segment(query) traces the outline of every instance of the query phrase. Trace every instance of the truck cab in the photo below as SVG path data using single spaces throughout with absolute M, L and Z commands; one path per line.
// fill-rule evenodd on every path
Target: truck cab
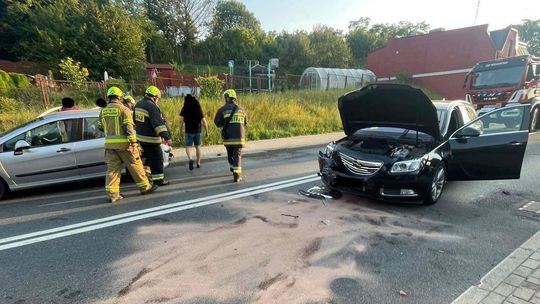
M 466 89 L 466 100 L 473 104 L 479 115 L 486 113 L 496 108 L 502 107 L 513 104 L 527 103 L 531 105 L 531 124 L 530 128 L 532 131 L 540 129 L 540 125 L 538 122 L 538 117 L 540 109 L 540 58 L 528 55 L 520 56 L 481 62 L 477 63 L 473 68 L 466 76 L 464 86 Z

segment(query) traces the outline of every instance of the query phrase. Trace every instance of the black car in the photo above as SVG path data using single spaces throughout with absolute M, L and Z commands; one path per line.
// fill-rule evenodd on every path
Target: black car
M 433 204 L 441 197 L 446 180 L 519 179 L 528 137 L 529 105 L 519 105 L 498 109 L 476 119 L 472 110 L 460 102 L 450 106 L 435 105 L 421 90 L 406 85 L 392 84 L 371 84 L 359 90 L 348 93 L 338 99 L 338 106 L 346 137 L 329 144 L 324 151 L 319 151 L 319 164 L 322 181 L 332 191 L 366 194 L 385 199 L 407 198 L 421 200 L 426 204 Z M 516 124 L 504 124 L 511 118 Z M 472 120 L 465 122 L 468 116 Z

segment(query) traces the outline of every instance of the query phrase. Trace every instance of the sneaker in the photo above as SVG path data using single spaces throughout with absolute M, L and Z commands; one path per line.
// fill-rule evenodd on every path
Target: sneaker
M 194 164 L 193 160 L 189 160 L 189 170 L 193 170 L 194 168 Z
M 154 185 L 161 186 L 165 186 L 169 184 L 170 182 L 168 180 L 164 179 L 160 180 L 156 180 L 154 181 Z
M 155 185 L 150 185 L 152 186 L 148 189 L 143 191 L 141 191 L 141 195 L 144 195 L 149 194 L 153 192 L 157 189 L 158 189 L 158 186 L 154 184 Z
M 120 195 L 116 196 L 118 197 L 113 198 L 109 198 L 110 203 L 115 203 L 123 199 L 124 197 Z
M 241 178 L 240 174 L 236 173 L 233 173 L 233 176 L 234 182 L 238 183 L 239 182 L 242 180 L 242 176 Z

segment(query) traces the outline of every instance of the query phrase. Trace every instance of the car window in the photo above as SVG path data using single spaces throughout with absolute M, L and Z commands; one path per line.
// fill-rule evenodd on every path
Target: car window
M 477 116 L 476 112 L 474 108 L 469 106 L 463 106 L 462 108 L 465 115 L 468 119 L 467 122 L 475 119 Z
M 83 140 L 89 140 L 94 139 L 101 138 L 105 137 L 103 132 L 99 130 L 98 125 L 99 118 L 97 117 L 90 117 L 84 119 L 83 138 Z
M 439 129 L 442 131 L 440 132 L 444 131 L 445 117 L 446 111 L 444 110 L 439 110 L 438 108 L 437 113 L 439 125 Z
M 453 133 L 463 125 L 463 124 L 462 120 L 460 116 L 457 108 L 454 108 L 451 113 L 450 118 L 447 134 L 451 134 Z
M 18 135 L 4 143 L 3 148 L 3 152 L 14 151 L 14 148 L 17 141 L 22 140 L 26 141 L 34 148 L 77 141 L 81 139 L 80 128 L 80 119 L 69 119 L 67 120 L 63 120 L 51 122 L 44 124 Z
M 490 114 L 483 116 L 468 126 L 473 128 L 479 131 L 480 135 L 487 134 L 504 133 L 511 132 L 520 131 L 524 115 L 525 107 L 510 107 L 500 111 L 496 111 L 496 113 Z

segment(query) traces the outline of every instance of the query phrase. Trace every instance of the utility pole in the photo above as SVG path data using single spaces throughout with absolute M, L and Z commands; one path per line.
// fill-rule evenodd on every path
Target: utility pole
M 480 8 L 481 0 L 478 0 L 477 5 L 475 16 L 474 23 L 475 26 L 477 23 L 477 21 L 479 13 Z

